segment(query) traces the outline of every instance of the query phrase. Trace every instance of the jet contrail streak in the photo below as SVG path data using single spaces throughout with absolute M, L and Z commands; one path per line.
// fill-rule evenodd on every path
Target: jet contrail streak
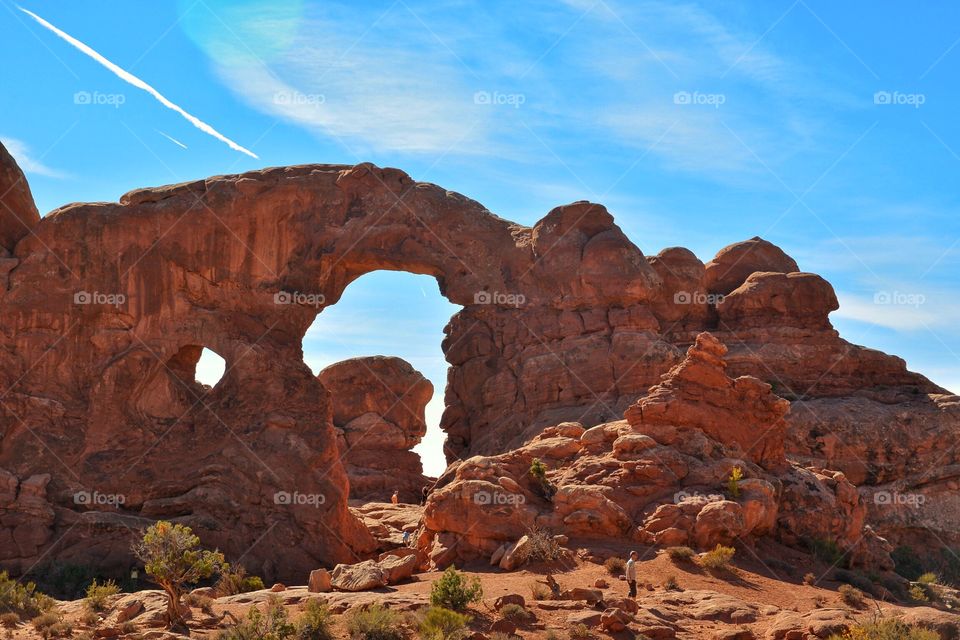
M 161 131 L 156 130 L 157 133 L 184 149 L 189 147 L 178 140 L 167 134 Z
M 231 148 L 254 158 L 259 159 L 257 155 L 226 137 L 204 122 L 189 113 L 169 100 L 147 83 L 110 61 L 93 49 L 59 29 L 34 13 L 21 7 L 17 6 L 18 9 L 32 18 L 41 25 L 79 50 L 112 72 L 121 79 L 130 84 L 149 93 L 162 104 L 178 113 L 199 129 L 225 143 Z

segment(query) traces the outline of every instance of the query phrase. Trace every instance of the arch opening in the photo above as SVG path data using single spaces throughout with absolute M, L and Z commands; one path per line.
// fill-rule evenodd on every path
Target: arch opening
M 411 485 L 413 473 L 435 478 L 447 467 L 443 449 L 445 435 L 439 427 L 448 367 L 441 346 L 447 321 L 463 307 L 451 303 L 442 295 L 436 277 L 400 271 L 377 270 L 353 279 L 337 302 L 321 310 L 303 338 L 304 362 L 329 390 L 344 463 L 351 480 L 351 498 L 382 499 L 389 497 L 389 478 L 399 473 L 398 485 Z M 416 501 L 413 489 L 398 486 L 403 501 Z M 417 433 L 417 422 L 425 422 L 425 433 Z M 421 376 L 432 385 L 432 396 L 421 380 Z
M 210 348 L 203 347 L 200 356 L 195 365 L 194 378 L 196 381 L 212 389 L 217 385 L 224 375 L 226 367 L 226 360 Z

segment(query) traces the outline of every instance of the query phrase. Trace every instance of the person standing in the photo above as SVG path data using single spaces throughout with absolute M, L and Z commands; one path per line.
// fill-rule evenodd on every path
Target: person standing
M 391 498 L 391 503 L 396 506 L 399 502 L 399 496 L 398 491 L 395 490 L 392 495 Z
M 626 562 L 625 577 L 629 587 L 629 592 L 628 597 L 635 598 L 637 594 L 636 581 L 636 562 L 638 559 L 638 553 L 635 551 L 631 551 L 628 561 Z

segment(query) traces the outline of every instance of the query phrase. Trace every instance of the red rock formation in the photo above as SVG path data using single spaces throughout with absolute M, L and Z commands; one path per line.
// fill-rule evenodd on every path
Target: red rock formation
M 0 212 L 0 270 L 7 278 L 0 297 L 0 465 L 21 482 L 49 473 L 46 495 L 55 519 L 20 509 L 14 529 L 33 518 L 39 547 L 0 546 L 0 562 L 13 568 L 27 566 L 42 554 L 79 561 L 108 557 L 123 567 L 132 531 L 161 517 L 186 521 L 209 543 L 245 560 L 251 570 L 284 581 L 320 564 L 357 560 L 376 544 L 346 508 L 347 477 L 339 460 L 329 396 L 302 361 L 301 339 L 321 308 L 336 302 L 349 282 L 374 269 L 402 270 L 435 276 L 445 297 L 465 308 L 450 320 L 443 345 L 449 368 L 443 420 L 449 459 L 508 451 L 550 426 L 571 419 L 590 426 L 615 420 L 679 361 L 700 330 L 709 329 L 728 346 L 727 373 L 755 376 L 792 401 L 862 397 L 888 405 L 878 413 L 877 432 L 902 425 L 897 413 L 926 399 L 930 423 L 955 439 L 957 417 L 926 397 L 944 391 L 905 368 L 902 360 L 843 342 L 826 319 L 835 302 L 827 284 L 799 273 L 794 262 L 766 241 L 754 240 L 727 248 L 703 268 L 695 257 L 675 248 L 649 260 L 628 240 L 602 205 L 580 202 L 556 208 L 530 229 L 499 219 L 474 201 L 389 168 L 318 165 L 269 169 L 126 193 L 118 203 L 71 204 L 38 220 L 19 168 L 2 153 L 0 184 L 13 185 Z M 214 389 L 205 389 L 192 376 L 202 347 L 209 347 L 226 359 L 226 374 Z M 123 504 L 78 504 L 72 496 L 84 492 L 124 497 Z M 684 292 L 729 297 L 725 301 L 677 298 L 681 285 Z M 817 439 L 798 422 L 792 446 Z M 573 521 L 587 523 L 594 516 L 586 506 Z M 0 508 L 0 523 L 12 518 L 9 506 Z
M 756 272 L 791 273 L 800 271 L 797 264 L 778 247 L 769 242 L 758 237 L 730 245 L 721 250 L 705 267 L 704 282 L 705 289 L 711 293 L 728 294 L 739 287 L 752 274 Z
M 754 462 L 766 468 L 775 468 L 785 464 L 784 445 L 786 425 L 783 419 L 789 408 L 789 402 L 772 394 L 770 385 L 752 376 L 742 376 L 734 380 L 726 375 L 724 358 L 727 348 L 709 333 L 702 333 L 690 348 L 685 359 L 666 374 L 663 381 L 626 411 L 625 417 L 635 430 L 656 437 L 665 430 L 676 432 L 677 427 L 697 429 L 733 450 L 738 450 Z
M 347 360 L 328 366 L 317 377 L 331 394 L 332 416 L 343 461 L 350 483 L 350 498 L 387 502 L 394 491 L 399 491 L 401 502 L 416 503 L 421 500 L 421 489 L 429 482 L 423 474 L 420 456 L 411 450 L 426 433 L 425 408 L 433 393 L 433 385 L 404 360 L 393 357 L 375 356 Z
M 499 553 L 502 547 L 537 526 L 559 534 L 598 538 L 632 538 L 638 542 L 668 546 L 693 544 L 701 549 L 771 535 L 796 546 L 809 539 L 829 539 L 850 550 L 855 562 L 882 569 L 890 569 L 889 545 L 864 526 L 866 509 L 853 485 L 839 472 L 803 468 L 784 458 L 785 416 L 790 403 L 772 394 L 769 386 L 751 377 L 729 378 L 724 371 L 724 346 L 710 334 L 700 334 L 684 360 L 663 377 L 663 381 L 627 411 L 627 419 L 586 429 L 572 422 L 549 427 L 520 448 L 496 456 L 472 458 L 459 464 L 427 502 L 419 545 L 438 565 Z M 555 492 L 545 492 L 530 470 L 534 459 L 546 464 Z M 735 467 L 745 476 L 732 494 L 727 481 Z

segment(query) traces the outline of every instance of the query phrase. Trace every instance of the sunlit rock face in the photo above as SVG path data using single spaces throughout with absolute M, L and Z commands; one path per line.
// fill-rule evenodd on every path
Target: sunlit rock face
M 130 540 L 142 526 L 161 518 L 187 522 L 211 545 L 243 559 L 250 570 L 285 579 L 309 567 L 363 557 L 376 543 L 347 508 L 348 479 L 338 442 L 331 394 L 302 361 L 302 338 L 314 319 L 358 277 L 380 268 L 433 275 L 447 299 L 464 308 L 450 320 L 442 347 L 450 367 L 444 397 L 448 460 L 509 451 L 549 426 L 568 420 L 591 426 L 616 419 L 679 361 L 700 331 L 707 330 L 727 346 L 727 374 L 756 376 L 782 397 L 819 413 L 821 422 L 787 416 L 787 454 L 830 459 L 830 468 L 855 471 L 868 481 L 893 481 L 908 472 L 895 460 L 858 456 L 894 431 L 916 428 L 897 417 L 906 409 L 923 411 L 927 425 L 954 441 L 956 417 L 950 403 L 930 397 L 944 391 L 905 368 L 903 360 L 842 341 L 826 318 L 837 302 L 828 282 L 796 271 L 794 262 L 766 241 L 753 239 L 724 250 L 706 265 L 685 249 L 668 249 L 649 259 L 621 232 L 603 205 L 581 202 L 555 208 L 531 228 L 505 221 L 464 196 L 370 164 L 283 167 L 129 192 L 116 203 L 69 204 L 40 218 L 13 159 L 0 153 L 0 183 L 9 186 L 0 220 L 0 385 L 0 469 L 4 469 L 0 508 L 0 565 L 18 572 L 41 557 L 128 567 Z M 196 362 L 205 346 L 225 358 L 225 375 L 212 390 L 195 381 Z M 851 424 L 841 406 L 850 399 L 874 403 L 871 425 Z M 928 449 L 900 436 L 904 458 L 927 461 Z

